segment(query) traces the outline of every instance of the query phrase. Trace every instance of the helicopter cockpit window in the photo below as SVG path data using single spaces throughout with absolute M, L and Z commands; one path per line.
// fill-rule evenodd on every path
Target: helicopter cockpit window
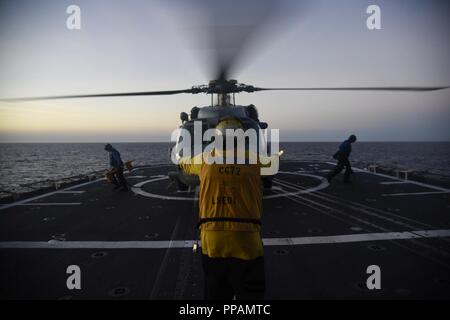
M 191 109 L 191 111 L 190 116 L 191 120 L 195 120 L 199 118 L 198 117 L 200 109 L 197 107 L 195 107 Z
M 251 119 L 259 122 L 259 117 L 257 109 L 254 105 L 249 105 L 246 110 L 249 118 L 251 118 Z

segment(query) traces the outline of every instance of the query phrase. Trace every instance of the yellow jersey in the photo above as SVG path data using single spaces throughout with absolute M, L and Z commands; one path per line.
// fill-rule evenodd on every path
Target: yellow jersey
M 227 258 L 231 257 L 246 260 L 251 260 L 263 255 L 263 246 L 260 234 L 261 228 L 260 224 L 261 218 L 263 189 L 260 171 L 262 166 L 258 164 L 208 164 L 204 159 L 204 153 L 194 158 L 184 158 L 180 160 L 180 167 L 185 173 L 199 176 L 200 183 L 199 204 L 199 212 L 201 236 L 202 253 L 212 258 Z

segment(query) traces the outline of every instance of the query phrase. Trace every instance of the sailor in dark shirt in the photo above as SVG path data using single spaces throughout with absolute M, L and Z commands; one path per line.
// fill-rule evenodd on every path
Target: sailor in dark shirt
M 349 158 L 352 151 L 352 144 L 357 141 L 356 135 L 351 135 L 348 140 L 344 141 L 339 147 L 338 152 L 332 157 L 337 160 L 338 160 L 338 164 L 334 171 L 329 174 L 327 178 L 328 182 L 329 182 L 345 168 L 344 181 L 346 183 L 351 183 L 350 176 L 352 172 L 351 165 L 349 161 Z
M 110 159 L 110 165 L 112 169 L 113 175 L 113 182 L 116 186 L 116 188 L 121 188 L 120 191 L 128 191 L 128 186 L 127 182 L 124 177 L 123 173 L 124 165 L 119 152 L 109 144 L 105 145 L 105 150 L 109 152 Z

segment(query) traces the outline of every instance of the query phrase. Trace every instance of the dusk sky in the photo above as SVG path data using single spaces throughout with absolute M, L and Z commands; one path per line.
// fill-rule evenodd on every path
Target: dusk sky
M 208 12 L 195 1 L 183 0 L 120 1 L 112 0 L 52 0 L 2 0 L 0 6 L 0 98 L 158 90 L 187 89 L 193 85 L 206 84 L 214 76 L 206 34 L 209 25 Z M 230 76 L 244 83 L 263 87 L 368 86 L 450 86 L 450 2 L 423 0 L 348 0 L 310 1 L 303 6 L 299 0 L 292 0 L 292 7 L 282 9 L 274 24 L 264 28 Z M 338 141 L 355 132 L 362 141 L 450 141 L 450 89 L 425 93 L 347 92 L 269 92 L 238 95 L 237 104 L 254 104 L 258 107 L 261 120 L 269 123 L 270 127 L 279 129 L 282 141 Z M 169 141 L 172 130 L 180 126 L 179 113 L 195 106 L 207 106 L 210 98 L 205 95 L 180 95 L 174 96 L 45 101 L 20 103 L 0 103 L 0 142 L 126 142 Z M 81 30 L 68 30 L 66 26 L 66 7 L 76 3 L 81 9 Z M 380 5 L 382 30 L 370 30 L 366 27 L 367 7 L 372 4 Z M 228 1 L 241 4 L 224 11 L 224 16 L 232 16 L 255 11 L 250 7 L 246 9 L 246 1 Z

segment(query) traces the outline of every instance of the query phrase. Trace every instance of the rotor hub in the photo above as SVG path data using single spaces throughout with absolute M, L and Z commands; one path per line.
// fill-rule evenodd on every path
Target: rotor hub
M 238 83 L 237 80 L 211 80 L 208 85 L 194 86 L 191 91 L 195 94 L 199 93 L 214 94 L 229 94 L 245 92 L 249 93 L 254 92 L 259 90 L 253 86 Z

